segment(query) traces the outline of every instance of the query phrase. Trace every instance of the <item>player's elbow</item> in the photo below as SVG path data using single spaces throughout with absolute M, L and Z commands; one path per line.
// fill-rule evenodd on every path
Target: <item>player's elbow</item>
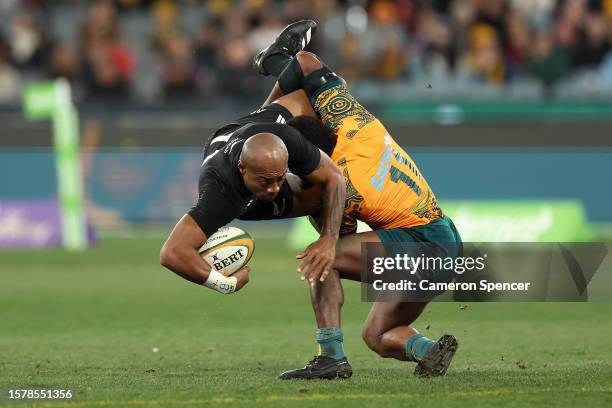
M 344 186 L 344 179 L 342 174 L 336 165 L 330 159 L 328 163 L 325 164 L 325 171 L 324 184 L 332 185 L 332 186 L 336 187 L 340 186 Z
M 179 252 L 176 248 L 166 243 L 160 251 L 160 264 L 166 268 L 176 272 L 180 263 L 181 258 Z

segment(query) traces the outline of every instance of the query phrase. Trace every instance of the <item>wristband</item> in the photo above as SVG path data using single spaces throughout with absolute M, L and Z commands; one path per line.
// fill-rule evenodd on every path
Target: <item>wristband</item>
M 237 277 L 227 277 L 216 271 L 211 271 L 208 278 L 203 285 L 224 294 L 230 294 L 236 290 Z

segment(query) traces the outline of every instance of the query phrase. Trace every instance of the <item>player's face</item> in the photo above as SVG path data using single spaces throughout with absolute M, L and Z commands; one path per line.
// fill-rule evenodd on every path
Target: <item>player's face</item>
M 272 202 L 279 192 L 285 180 L 287 172 L 287 169 L 274 171 L 253 171 L 249 169 L 244 169 L 243 173 L 243 178 L 245 185 L 255 196 L 259 201 Z

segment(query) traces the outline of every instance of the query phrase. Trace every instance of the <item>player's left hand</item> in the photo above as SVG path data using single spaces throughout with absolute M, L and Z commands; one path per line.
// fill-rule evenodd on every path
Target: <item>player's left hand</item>
M 307 279 L 312 283 L 317 279 L 323 281 L 330 272 L 334 261 L 337 239 L 328 235 L 323 235 L 316 241 L 311 244 L 301 253 L 296 256 L 296 259 L 304 259 L 297 269 L 298 274 L 303 272 L 302 280 Z

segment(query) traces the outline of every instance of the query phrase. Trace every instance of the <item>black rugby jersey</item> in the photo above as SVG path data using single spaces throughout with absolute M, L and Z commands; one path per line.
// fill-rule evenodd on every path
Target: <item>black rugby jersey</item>
M 321 158 L 319 149 L 306 140 L 296 129 L 283 123 L 287 116 L 283 116 L 283 121 L 274 122 L 270 121 L 270 112 L 283 112 L 276 107 L 272 109 L 261 110 L 238 120 L 244 122 L 251 121 L 245 124 L 238 122 L 220 128 L 206 143 L 199 179 L 199 198 L 196 205 L 189 211 L 189 215 L 193 217 L 207 237 L 246 211 L 256 200 L 252 193 L 245 187 L 237 165 L 245 139 L 259 133 L 273 133 L 283 141 L 288 151 L 288 163 L 289 171 L 299 176 L 305 176 L 313 172 L 318 166 Z M 261 119 L 267 119 L 267 122 L 260 122 Z

